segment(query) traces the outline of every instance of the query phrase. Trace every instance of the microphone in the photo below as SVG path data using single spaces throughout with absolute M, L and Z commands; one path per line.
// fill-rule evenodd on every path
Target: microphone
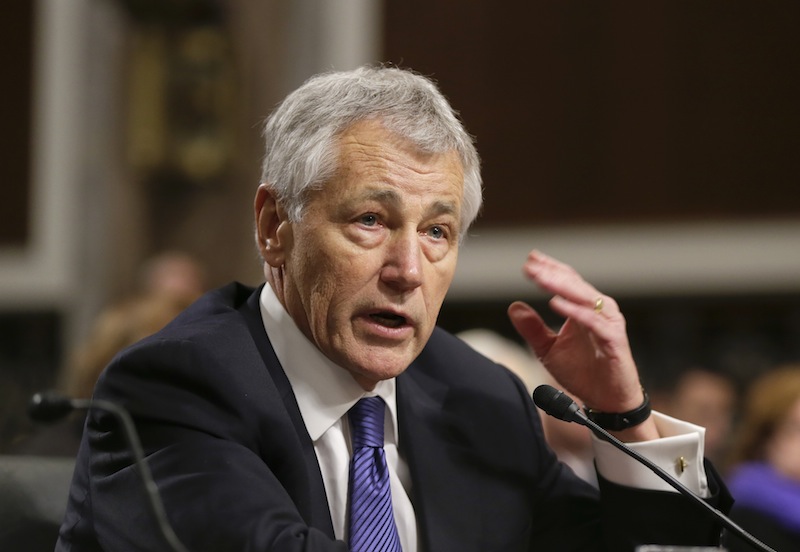
M 577 404 L 565 393 L 547 384 L 536 387 L 532 395 L 534 403 L 547 414 L 564 421 L 577 423 L 586 426 L 599 438 L 607 442 L 644 465 L 668 484 L 699 506 L 707 513 L 740 538 L 755 548 L 767 552 L 777 552 L 762 542 L 739 526 L 723 513 L 706 502 L 659 466 L 626 445 L 587 417 Z
M 153 513 L 161 533 L 173 552 L 189 552 L 178 538 L 168 520 L 159 493 L 144 455 L 140 440 L 134 424 L 128 411 L 121 406 L 113 402 L 99 399 L 77 399 L 68 397 L 54 391 L 45 391 L 33 395 L 29 404 L 28 414 L 31 419 L 38 422 L 51 423 L 63 418 L 75 410 L 89 410 L 94 408 L 111 413 L 121 424 L 125 438 L 133 455 Z

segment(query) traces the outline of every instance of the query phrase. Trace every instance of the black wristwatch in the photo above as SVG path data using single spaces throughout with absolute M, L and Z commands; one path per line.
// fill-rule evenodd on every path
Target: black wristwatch
M 631 428 L 644 422 L 651 415 L 651 409 L 650 400 L 647 393 L 643 388 L 644 399 L 643 403 L 635 409 L 627 412 L 619 413 L 608 413 L 584 407 L 584 411 L 589 419 L 594 422 L 602 428 L 611 431 L 619 431 Z

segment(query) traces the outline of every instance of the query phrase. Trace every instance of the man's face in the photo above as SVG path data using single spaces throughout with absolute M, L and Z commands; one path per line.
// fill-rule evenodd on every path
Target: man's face
M 284 263 L 278 294 L 297 325 L 327 357 L 348 370 L 362 387 L 370 390 L 377 381 L 399 375 L 416 358 L 431 335 L 456 267 L 463 191 L 463 171 L 457 153 L 423 154 L 375 121 L 363 121 L 353 126 L 340 137 L 339 171 L 320 190 L 312 191 L 302 220 L 297 223 L 283 222 L 275 233 L 284 250 L 280 261 Z

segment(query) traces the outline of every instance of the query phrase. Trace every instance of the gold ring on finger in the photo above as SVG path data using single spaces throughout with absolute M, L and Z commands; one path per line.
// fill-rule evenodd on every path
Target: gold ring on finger
M 596 299 L 596 300 L 594 304 L 594 311 L 599 314 L 602 310 L 604 306 L 604 300 L 602 296 L 601 296 Z

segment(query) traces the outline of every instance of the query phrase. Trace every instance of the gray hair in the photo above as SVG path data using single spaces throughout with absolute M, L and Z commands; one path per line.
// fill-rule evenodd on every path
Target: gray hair
M 409 70 L 387 67 L 371 67 L 365 66 L 352 71 L 324 73 L 313 77 L 284 99 L 269 117 L 264 128 L 265 152 L 262 170 L 262 181 L 270 184 L 278 199 L 285 207 L 290 220 L 297 221 L 301 218 L 309 190 L 322 186 L 336 171 L 338 136 L 358 121 L 377 118 L 390 131 L 410 141 L 426 153 L 458 152 L 464 171 L 464 181 L 461 238 L 476 218 L 482 203 L 482 182 L 480 172 L 480 160 L 471 136 L 465 130 L 456 113 L 434 83 L 429 79 Z

